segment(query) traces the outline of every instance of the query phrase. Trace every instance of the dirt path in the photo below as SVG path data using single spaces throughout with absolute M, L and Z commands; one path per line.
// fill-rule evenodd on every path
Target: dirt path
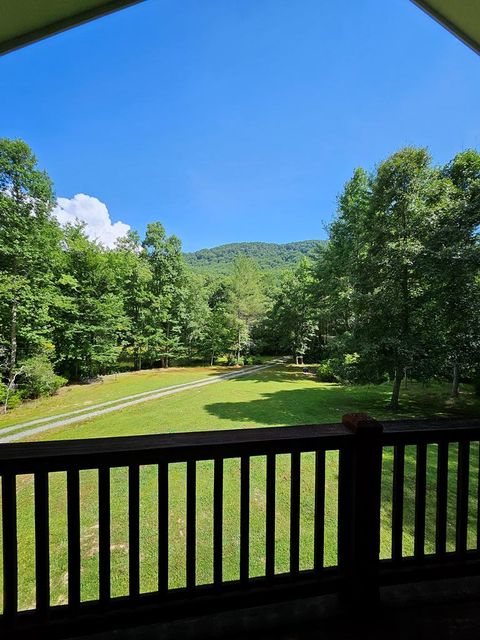
M 0 443 L 6 443 L 16 441 L 26 437 L 85 420 L 103 415 L 152 400 L 184 391 L 252 374 L 276 366 L 277 362 L 253 366 L 244 369 L 199 380 L 194 382 L 180 384 L 131 395 L 70 412 L 9 426 L 0 430 Z M 33 428 L 24 430 L 27 427 L 41 424 Z M 14 431 L 20 431 L 20 433 L 11 433 Z M 6 433 L 12 434 L 6 436 Z

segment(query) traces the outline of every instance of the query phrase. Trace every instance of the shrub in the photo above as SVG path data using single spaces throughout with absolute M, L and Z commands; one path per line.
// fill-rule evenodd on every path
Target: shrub
M 244 364 L 247 365 L 253 365 L 255 361 L 254 360 L 253 356 L 249 356 L 244 358 Z
M 326 360 L 319 365 L 316 372 L 317 378 L 322 382 L 336 382 L 337 378 L 334 373 L 332 366 L 331 360 Z
M 21 373 L 19 377 L 19 385 L 22 397 L 32 399 L 47 395 L 52 395 L 62 386 L 68 381 L 64 378 L 55 374 L 52 363 L 44 356 L 34 356 L 22 362 Z

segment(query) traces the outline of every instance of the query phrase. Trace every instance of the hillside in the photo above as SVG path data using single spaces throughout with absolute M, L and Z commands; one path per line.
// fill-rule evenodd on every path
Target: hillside
M 187 262 L 193 269 L 201 271 L 211 271 L 224 274 L 229 272 L 237 255 L 244 255 L 254 259 L 260 268 L 265 271 L 276 271 L 292 267 L 304 256 L 309 257 L 314 253 L 316 247 L 324 241 L 317 240 L 307 240 L 303 241 L 281 244 L 258 242 L 232 243 L 184 254 Z

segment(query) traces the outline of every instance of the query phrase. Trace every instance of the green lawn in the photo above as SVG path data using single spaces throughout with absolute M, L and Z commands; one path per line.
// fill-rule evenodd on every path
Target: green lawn
M 246 377 L 183 392 L 43 434 L 34 439 L 63 439 L 237 428 L 340 421 L 342 413 L 365 410 L 377 418 L 394 418 L 386 408 L 390 390 L 388 386 L 345 387 L 317 382 L 313 377 L 303 375 L 299 367 L 281 366 Z M 403 393 L 403 409 L 394 417 L 480 415 L 480 404 L 470 389 L 464 389 L 461 398 L 454 404 L 448 399 L 448 386 L 411 384 Z M 92 599 L 98 596 L 98 563 L 97 484 L 95 471 L 83 471 L 81 476 L 82 546 L 82 599 Z M 50 509 L 52 564 L 51 573 L 52 603 L 65 602 L 67 590 L 66 505 L 65 473 L 50 475 L 51 493 Z M 128 586 L 127 469 L 112 469 L 112 595 L 126 594 Z M 33 486 L 31 476 L 18 477 L 19 531 L 19 604 L 21 608 L 32 607 L 35 601 L 34 588 Z M 155 590 L 157 577 L 156 492 L 156 466 L 141 468 L 141 590 Z M 185 464 L 171 464 L 170 469 L 169 537 L 170 541 L 170 587 L 185 584 Z M 212 547 L 213 466 L 209 461 L 197 464 L 197 582 L 203 583 L 212 581 Z M 239 460 L 234 458 L 225 462 L 224 517 L 224 579 L 235 579 L 239 573 Z M 265 517 L 265 458 L 252 458 L 251 473 L 251 493 L 250 572 L 253 577 L 264 573 Z M 276 571 L 288 570 L 289 532 L 289 456 L 277 456 L 277 484 Z M 314 461 L 312 453 L 302 454 L 301 533 L 301 568 L 311 568 L 313 560 L 313 495 Z M 328 452 L 326 465 L 325 556 L 327 564 L 336 564 L 336 539 L 338 460 L 337 452 Z M 124 393 L 135 393 L 131 383 L 152 384 L 155 389 L 160 378 L 167 385 L 178 383 L 180 375 L 204 377 L 213 370 L 188 370 L 122 375 L 110 385 L 123 385 Z M 406 454 L 406 472 L 404 538 L 406 554 L 412 551 L 415 451 L 408 446 Z M 382 555 L 387 558 L 390 552 L 391 486 L 392 450 L 385 450 L 382 516 Z M 432 550 L 434 535 L 434 511 L 436 460 L 436 446 L 428 447 L 427 526 L 426 550 Z M 476 521 L 476 499 L 478 468 L 478 448 L 476 444 L 472 449 L 471 465 L 472 475 L 469 541 L 473 545 L 473 531 Z M 454 508 L 456 455 L 455 447 L 451 447 L 449 475 L 450 507 Z M 92 404 L 104 400 L 105 384 L 89 388 Z M 454 538 L 455 517 L 452 511 L 448 517 L 450 546 Z M 68 402 L 75 393 L 85 393 L 82 387 L 63 395 Z M 55 413 L 65 410 L 58 395 Z M 29 420 L 36 417 L 33 407 L 23 409 L 30 412 Z M 48 410 L 39 402 L 39 411 Z
M 106 376 L 91 384 L 74 384 L 62 387 L 56 395 L 24 403 L 6 414 L 0 414 L 0 430 L 4 427 L 11 425 L 80 409 L 86 409 L 95 404 L 118 399 L 132 394 L 152 391 L 158 388 L 191 382 L 214 375 L 229 372 L 225 367 L 190 367 L 186 368 L 157 369 Z

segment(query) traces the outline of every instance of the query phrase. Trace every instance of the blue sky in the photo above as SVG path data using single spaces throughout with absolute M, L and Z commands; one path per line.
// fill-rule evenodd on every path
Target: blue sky
M 179 234 L 187 251 L 229 242 L 254 240 L 278 242 L 325 237 L 324 226 L 334 214 L 338 194 L 356 166 L 369 168 L 404 144 L 428 145 L 435 162 L 442 163 L 464 148 L 480 146 L 480 58 L 407 0 L 335 0 L 151 0 L 0 58 L 0 136 L 25 138 L 51 176 L 68 215 L 82 215 L 84 202 L 92 225 L 120 221 L 142 232 L 149 221 L 161 220 L 169 233 Z M 76 194 L 87 194 L 91 199 L 70 201 Z

